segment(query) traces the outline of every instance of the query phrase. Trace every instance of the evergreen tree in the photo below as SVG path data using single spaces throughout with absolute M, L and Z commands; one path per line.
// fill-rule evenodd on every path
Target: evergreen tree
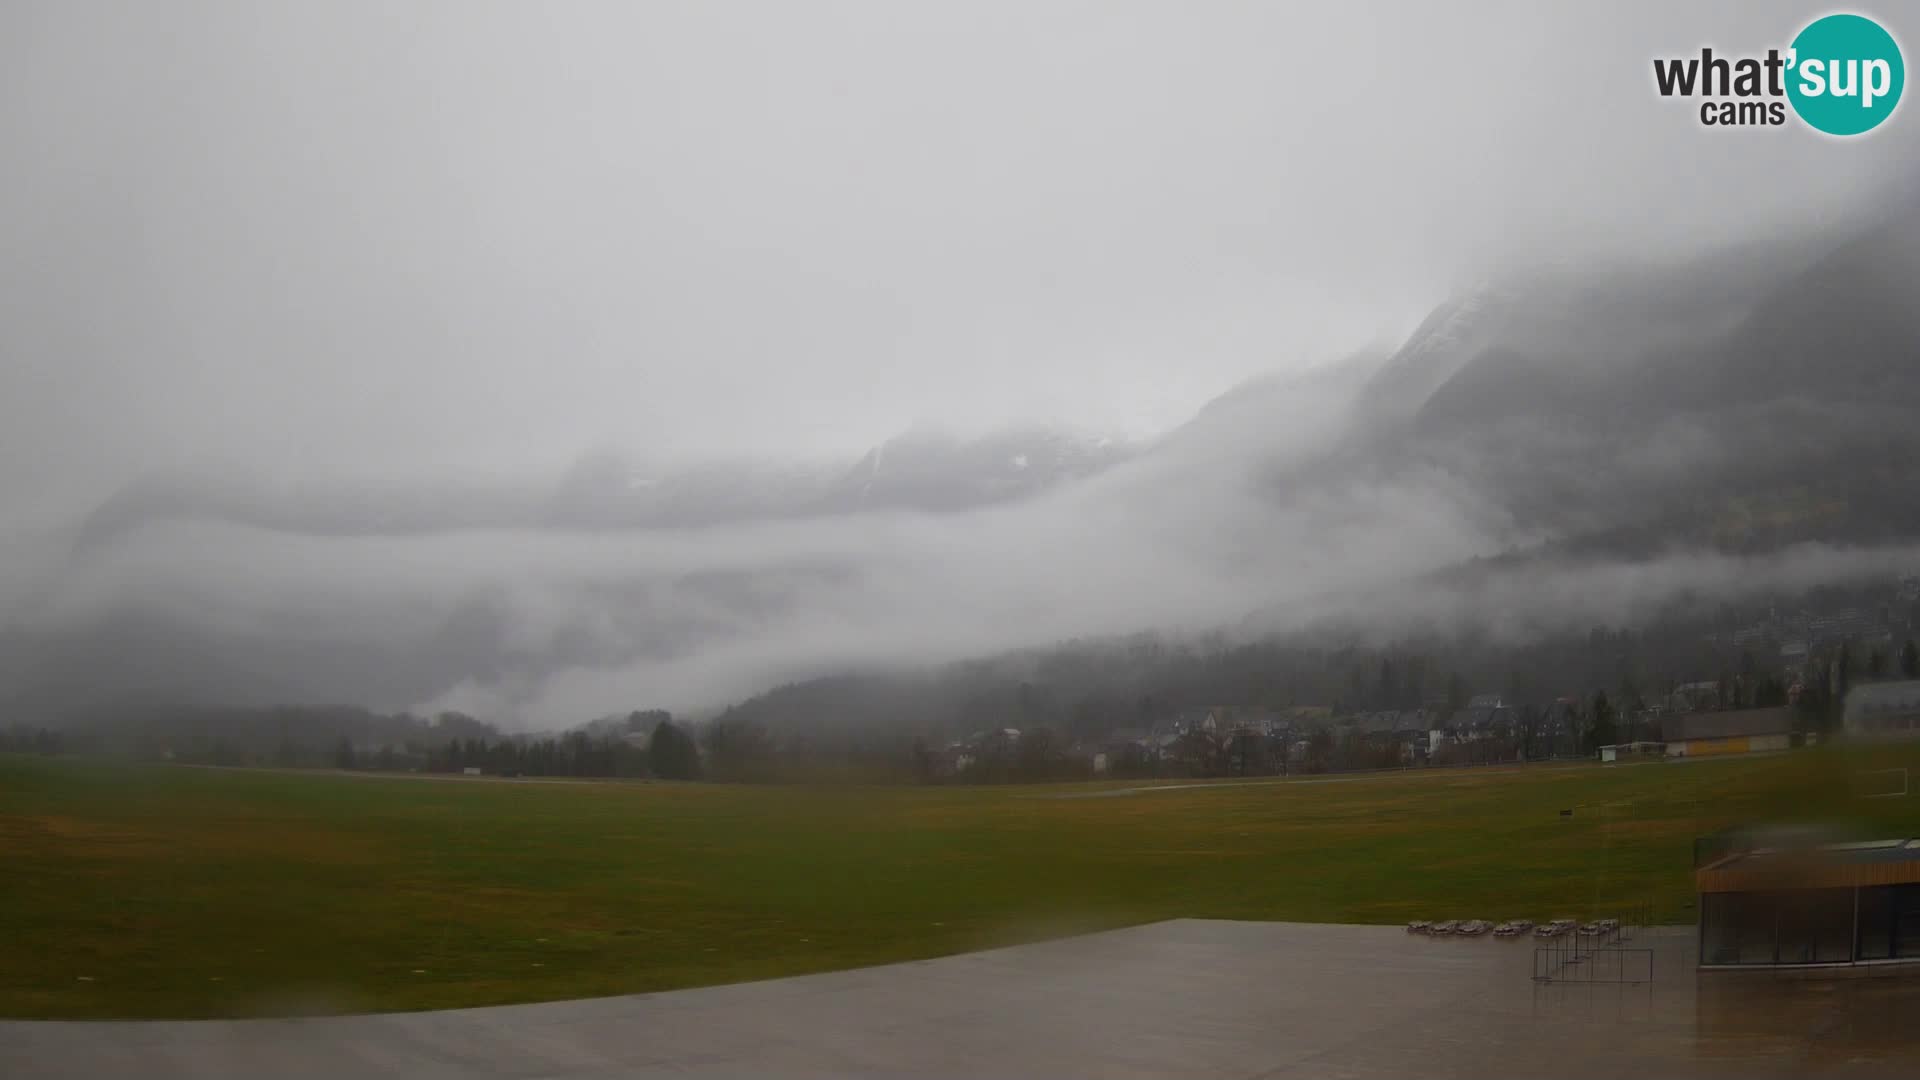
M 1850 688 L 1852 660 L 1849 646 L 1843 642 L 1833 668 L 1833 685 L 1825 722 L 1828 728 L 1835 727 L 1845 704 L 1845 699 Z
M 654 729 L 648 747 L 649 760 L 654 774 L 662 779 L 681 780 L 698 779 L 700 774 L 699 752 L 692 736 L 670 720 L 661 720 Z
M 1618 740 L 1614 710 L 1603 689 L 1594 694 L 1588 729 L 1588 744 L 1586 749 L 1591 752 L 1602 746 L 1615 744 Z
M 765 730 L 757 723 L 732 719 L 724 716 L 708 726 L 706 733 L 708 760 L 713 777 L 717 780 L 736 782 L 763 779 L 774 752 L 773 745 Z

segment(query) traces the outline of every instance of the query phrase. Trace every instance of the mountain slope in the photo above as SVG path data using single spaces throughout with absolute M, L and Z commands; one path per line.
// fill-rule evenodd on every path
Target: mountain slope
M 424 534 L 472 529 L 618 529 L 683 528 L 883 510 L 953 511 L 1026 498 L 1099 472 L 1130 457 L 1134 448 L 1114 440 L 1031 426 L 968 439 L 913 434 L 892 440 L 853 463 L 708 462 L 648 473 L 617 454 L 592 454 L 547 483 L 425 480 L 372 483 L 270 482 L 240 471 L 161 473 L 139 478 L 108 497 L 79 524 L 76 543 L 83 549 L 98 547 L 145 525 L 174 521 L 209 521 L 292 533 L 343 536 Z
M 1029 427 L 974 440 L 905 435 L 852 462 L 710 465 L 649 475 L 619 457 L 597 456 L 546 482 L 515 484 L 278 485 L 219 478 L 159 478 L 130 486 L 89 518 L 75 551 L 0 634 L 0 698 L 43 705 L 136 692 L 209 700 L 481 701 L 471 711 L 531 709 L 572 719 L 642 706 L 709 703 L 741 689 L 871 661 L 943 659 L 1078 635 L 1229 625 L 1254 610 L 1306 611 L 1374 590 L 1418 590 L 1437 572 L 1505 551 L 1633 561 L 1676 550 L 1762 553 L 1802 541 L 1891 544 L 1919 537 L 1920 308 L 1908 295 L 1920 247 L 1920 213 L 1904 212 L 1845 235 L 1754 245 L 1673 265 L 1529 274 L 1442 305 L 1399 349 L 1235 386 L 1164 437 L 1136 447 Z
M 1920 213 L 1909 208 L 1816 248 L 1799 239 L 1768 249 L 1747 248 L 1668 267 L 1540 281 L 1509 288 L 1476 310 L 1475 333 L 1420 334 L 1382 372 L 1407 371 L 1433 351 L 1431 343 L 1469 341 L 1474 351 L 1424 397 L 1404 424 L 1357 434 L 1359 449 L 1392 469 L 1426 464 L 1462 477 L 1510 515 L 1515 534 L 1565 541 L 1593 531 L 1664 532 L 1671 541 L 1714 542 L 1728 501 L 1757 499 L 1770 504 L 1832 504 L 1809 491 L 1834 492 L 1848 508 L 1741 540 L 1762 545 L 1803 539 L 1874 540 L 1920 533 L 1920 494 L 1888 473 L 1890 462 L 1920 459 L 1920 436 L 1908 419 L 1920 405 L 1920 305 L 1913 304 L 1911 283 L 1920 264 Z M 1404 414 L 1411 393 L 1405 385 L 1370 388 L 1376 415 Z M 1458 305 L 1435 312 L 1443 329 L 1459 323 Z

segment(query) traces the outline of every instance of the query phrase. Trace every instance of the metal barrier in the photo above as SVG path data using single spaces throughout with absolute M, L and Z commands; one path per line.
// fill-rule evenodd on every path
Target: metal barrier
M 1621 942 L 1630 941 L 1640 931 L 1653 926 L 1653 903 L 1649 900 L 1645 900 L 1624 906 L 1620 920 L 1620 931 L 1616 939 Z
M 1532 979 L 1536 982 L 1570 981 L 1639 983 L 1652 981 L 1652 950 L 1624 947 L 1642 929 L 1651 925 L 1652 904 L 1644 901 L 1624 906 L 1622 917 L 1604 919 L 1591 931 L 1576 929 L 1545 940 L 1534 948 Z
M 1571 957 L 1550 947 L 1536 947 L 1534 962 L 1534 980 L 1541 983 L 1562 982 L 1638 984 L 1653 982 L 1653 949 L 1605 946 Z
M 1535 982 L 1551 982 L 1569 969 L 1583 963 L 1590 949 L 1589 945 L 1581 940 L 1577 934 L 1570 933 L 1546 939 L 1546 943 L 1535 947 L 1533 959 L 1532 977 Z

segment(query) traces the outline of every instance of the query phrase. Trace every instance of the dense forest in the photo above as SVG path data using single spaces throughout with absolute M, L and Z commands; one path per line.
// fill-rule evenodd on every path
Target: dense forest
M 1502 640 L 1495 629 L 1424 633 L 1383 641 L 1359 631 L 1324 625 L 1308 632 L 1235 643 L 1225 635 L 1179 640 L 1151 634 L 1115 641 L 1088 641 L 957 664 L 929 672 L 847 674 L 786 685 L 724 710 L 716 722 L 762 726 L 796 747 L 826 744 L 856 747 L 920 736 L 939 740 L 997 727 L 1050 729 L 1069 740 L 1095 739 L 1115 729 L 1145 727 L 1183 708 L 1227 704 L 1280 710 L 1319 706 L 1332 716 L 1400 709 L 1459 710 L 1475 695 L 1496 694 L 1513 705 L 1589 700 L 1602 691 L 1624 715 L 1658 704 L 1680 684 L 1710 680 L 1725 688 L 1716 708 L 1773 703 L 1798 682 L 1811 711 L 1825 717 L 1836 681 L 1897 675 L 1912 657 L 1913 602 L 1883 588 L 1833 589 L 1781 598 L 1781 607 L 1867 612 L 1868 634 L 1816 643 L 1797 659 L 1783 658 L 1781 642 L 1742 629 L 1767 615 L 1768 607 L 1734 609 L 1689 596 L 1678 599 L 1664 618 L 1637 629 L 1596 628 L 1584 634 L 1549 635 L 1518 643 Z

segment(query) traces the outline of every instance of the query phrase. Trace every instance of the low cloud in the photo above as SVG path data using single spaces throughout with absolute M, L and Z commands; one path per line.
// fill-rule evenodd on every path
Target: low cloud
M 42 634 L 84 636 L 120 621 L 183 627 L 243 657 L 259 642 L 292 643 L 271 662 L 295 666 L 350 643 L 353 658 L 325 660 L 326 682 L 290 680 L 285 691 L 423 710 L 460 709 L 509 726 L 546 727 L 639 707 L 695 708 L 720 704 L 785 680 L 849 668 L 910 667 L 1074 638 L 1153 630 L 1178 635 L 1231 626 L 1248 635 L 1298 631 L 1332 619 L 1388 637 L 1414 627 L 1469 629 L 1516 641 L 1543 633 L 1644 621 L 1690 589 L 1720 602 L 1746 593 L 1890 576 L 1920 566 L 1920 548 L 1802 545 L 1751 558 L 1690 549 L 1630 560 L 1551 557 L 1461 565 L 1515 541 L 1513 523 L 1460 472 L 1422 464 L 1316 482 L 1316 471 L 1343 426 L 1351 389 L 1308 382 L 1281 388 L 1293 418 L 1261 409 L 1257 425 L 1201 424 L 1205 439 L 1173 438 L 1135 461 L 1035 499 L 958 513 L 870 513 L 674 530 L 458 530 L 406 536 L 318 536 L 200 521 L 148 523 L 38 579 L 13 620 Z M 185 672 L 216 695 L 224 675 Z M 272 693 L 274 671 L 253 692 Z
M 418 671 L 343 673 L 336 697 L 351 700 L 417 688 L 383 706 L 458 707 L 510 724 L 542 726 L 655 703 L 681 708 L 719 703 L 777 681 L 853 665 L 918 664 L 1075 637 L 1145 629 L 1197 630 L 1240 618 L 1257 608 L 1428 571 L 1486 549 L 1489 534 L 1445 476 L 1417 474 L 1360 486 L 1276 488 L 1272 480 L 1323 447 L 1338 430 L 1352 387 L 1305 382 L 1281 395 L 1290 404 L 1246 427 L 1225 418 L 1189 442 L 1174 438 L 1141 459 L 1037 498 L 960 513 L 869 513 L 675 530 L 468 530 L 404 536 L 330 536 L 271 531 L 211 521 L 157 521 L 136 528 L 42 577 L 14 621 L 48 633 L 83 635 L 130 616 L 189 627 L 217 641 L 295 640 L 321 650 L 342 642 Z

